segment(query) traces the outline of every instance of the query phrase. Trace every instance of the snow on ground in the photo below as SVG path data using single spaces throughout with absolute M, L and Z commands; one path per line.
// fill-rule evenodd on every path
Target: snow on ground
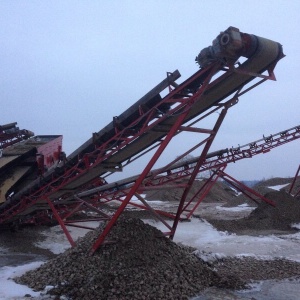
M 49 250 L 55 254 L 58 254 L 63 252 L 69 248 L 70 244 L 67 239 L 63 231 L 60 227 L 61 226 L 55 226 L 50 228 L 46 231 L 43 234 L 47 237 L 45 241 L 37 243 L 36 244 L 38 247 Z M 67 228 L 73 240 L 75 241 L 80 237 L 84 236 L 84 235 L 90 230 L 81 228 L 73 227 L 69 227 Z M 86 223 L 80 225 L 93 228 L 96 228 L 100 224 L 96 222 L 84 222 Z M 76 224 L 79 225 L 81 224 Z
M 280 185 L 272 186 L 268 186 L 268 188 L 278 191 L 279 191 L 283 188 L 289 185 L 289 183 Z
M 145 199 L 146 195 L 144 194 L 140 194 L 140 195 L 145 201 L 148 204 L 154 209 L 158 208 L 159 206 L 160 208 L 164 207 L 164 208 L 172 206 L 172 205 L 170 202 L 158 200 L 147 200 Z M 135 196 L 134 195 L 130 201 L 133 204 L 141 205 L 144 206 L 144 203 L 141 201 Z M 131 206 L 129 202 L 128 209 L 133 208 L 135 208 L 136 207 L 132 205 Z M 123 197 L 122 200 L 125 200 L 125 197 Z
M 291 227 L 296 229 L 300 230 L 300 224 L 292 224 Z
M 9 300 L 9 299 L 13 300 L 22 299 L 26 294 L 30 294 L 32 296 L 39 296 L 41 292 L 35 292 L 26 286 L 17 284 L 9 278 L 20 276 L 30 270 L 35 269 L 40 266 L 43 262 L 34 262 L 28 264 L 16 267 L 12 266 L 8 266 L 0 268 L 0 300 Z
M 251 207 L 247 204 L 246 203 L 244 204 L 239 205 L 236 207 L 230 207 L 216 206 L 216 209 L 220 210 L 236 212 L 243 211 L 251 211 L 255 209 L 255 207 Z
M 142 205 L 143 203 L 134 195 L 133 195 L 130 201 L 134 203 L 136 203 Z M 145 199 L 145 196 L 147 195 L 143 194 L 140 194 L 141 197 Z M 122 197 L 120 197 L 121 200 L 125 200 L 126 198 L 126 196 Z M 161 201 L 157 200 L 160 202 L 163 202 Z
M 236 196 L 242 195 L 240 194 L 243 194 L 236 189 L 229 185 L 227 187 L 233 191 L 235 191 L 233 192 L 237 195 Z
M 172 202 L 157 200 L 147 200 L 145 199 L 146 195 L 144 194 L 140 194 L 140 196 L 144 199 L 146 203 L 152 207 L 154 209 L 170 208 L 171 207 L 175 205 L 171 203 Z M 141 208 L 137 206 L 145 206 L 143 202 L 137 197 L 134 195 L 131 199 L 129 203 L 128 202 L 127 210 L 140 210 Z M 121 201 L 115 200 L 109 202 L 112 205 L 119 205 Z M 122 197 L 119 198 L 123 201 L 126 199 L 126 196 Z
M 292 260 L 300 262 L 300 253 L 295 249 L 299 249 L 300 245 L 300 233 L 278 236 L 273 235 L 265 236 L 253 236 L 230 234 L 226 232 L 217 231 L 212 225 L 205 221 L 198 219 L 191 219 L 192 221 L 179 223 L 174 238 L 174 242 L 179 242 L 196 248 L 203 253 L 210 255 L 212 254 L 220 256 L 255 256 L 256 258 L 269 259 L 283 257 Z M 164 232 L 167 231 L 167 227 L 161 223 L 150 220 L 145 221 Z
M 15 283 L 11 278 L 20 276 L 30 270 L 38 268 L 43 262 L 41 261 L 39 262 L 35 262 L 19 266 L 8 266 L 0 268 L 0 300 L 16 300 L 27 299 L 23 297 L 27 294 L 36 297 L 40 296 L 41 292 L 35 292 L 26 286 Z M 70 248 L 70 244 L 59 226 L 54 226 L 45 231 L 44 233 L 47 238 L 44 242 L 37 243 L 36 245 L 43 249 L 47 249 L 51 251 L 56 254 L 63 253 L 66 249 Z M 76 240 L 80 237 L 84 236 L 89 230 L 73 227 L 69 231 L 73 239 Z M 84 225 L 96 228 L 99 224 L 97 222 L 88 222 Z

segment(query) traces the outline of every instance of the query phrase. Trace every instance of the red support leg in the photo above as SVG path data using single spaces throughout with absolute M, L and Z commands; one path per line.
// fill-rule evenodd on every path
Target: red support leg
M 238 184 L 242 190 L 247 191 L 251 193 L 259 198 L 263 201 L 275 207 L 276 206 L 274 202 L 268 199 L 260 194 L 254 190 L 248 187 L 223 171 L 220 171 L 221 175 L 221 177 L 225 180 L 230 183 L 230 181 L 227 181 L 227 177 L 232 181 Z
M 180 219 L 180 216 L 183 210 L 184 204 L 187 198 L 189 192 L 194 181 L 196 177 L 199 172 L 201 166 L 205 160 L 209 150 L 220 127 L 226 115 L 228 110 L 232 105 L 236 103 L 237 99 L 233 99 L 233 100 L 227 102 L 225 106 L 221 112 L 211 133 L 205 145 L 194 169 L 189 179 L 187 186 L 184 191 L 179 204 L 176 215 L 173 225 L 172 230 L 170 237 L 172 239 L 173 239 L 178 223 Z
M 259 202 L 253 197 L 248 193 L 250 191 L 247 192 L 239 185 L 241 183 L 238 184 L 234 182 L 233 182 L 225 177 L 226 176 L 221 176 L 224 181 L 225 181 L 232 186 L 237 190 L 242 193 L 247 197 L 257 204 L 259 204 Z
M 45 199 L 48 203 L 56 219 L 60 225 L 66 236 L 68 240 L 72 247 L 76 246 L 75 245 L 75 243 L 66 227 L 63 221 L 59 215 L 53 204 L 49 198 L 47 196 Z
M 222 167 L 221 167 L 215 172 L 212 175 L 207 181 L 205 184 L 198 192 L 189 202 L 188 205 L 194 200 L 197 195 L 199 195 L 203 190 L 203 192 L 198 200 L 194 206 L 189 212 L 186 217 L 189 219 L 193 214 L 202 201 L 207 195 L 218 179 L 220 175 L 220 173 L 218 172 L 221 168 L 223 171 L 226 167 L 226 165 Z M 187 206 L 186 206 L 184 210 L 185 210 Z
M 116 222 L 119 217 L 131 199 L 134 194 L 135 194 L 145 178 L 152 168 L 177 131 L 179 127 L 180 127 L 189 111 L 188 109 L 185 113 L 179 116 L 177 122 L 173 126 L 166 137 L 160 145 L 156 152 L 147 165 L 144 170 L 138 178 L 133 186 L 130 190 L 125 199 L 120 206 L 112 218 L 108 223 L 104 230 L 92 247 L 91 254 L 93 254 L 103 242 L 105 238 L 110 231 L 112 227 Z
M 138 189 L 148 174 L 171 140 L 174 137 L 188 115 L 193 106 L 196 101 L 201 101 L 201 96 L 207 87 L 218 66 L 217 64 L 210 72 L 205 81 L 198 92 L 194 95 L 188 99 L 183 99 L 185 106 L 185 111 L 180 113 L 176 121 L 172 126 L 162 142 L 161 143 L 153 156 L 130 190 L 125 199 L 117 210 L 113 217 L 108 223 L 102 233 L 93 245 L 91 250 L 91 254 L 93 254 L 103 242 L 105 238 L 110 231 L 112 227 L 116 222 L 119 217 L 122 213 L 134 194 L 138 191 Z M 177 219 L 179 220 L 180 215 Z
M 289 190 L 289 193 L 290 195 L 294 187 L 295 183 L 300 171 L 300 164 L 295 175 L 293 181 Z M 296 194 L 296 195 L 299 194 L 300 191 L 299 190 Z

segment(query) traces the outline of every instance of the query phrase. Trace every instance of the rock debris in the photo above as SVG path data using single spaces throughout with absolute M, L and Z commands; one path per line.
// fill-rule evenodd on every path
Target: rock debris
M 226 257 L 212 262 L 212 264 L 220 276 L 226 276 L 230 273 L 234 274 L 243 280 L 248 282 L 273 279 L 280 280 L 290 278 L 291 280 L 300 278 L 300 263 L 299 263 L 285 259 L 281 259 L 277 258 L 272 260 L 261 260 L 254 257 Z
M 77 246 L 64 252 L 60 255 L 44 264 L 36 270 L 30 271 L 15 280 L 19 283 L 25 284 L 36 290 L 41 290 L 50 285 L 54 287 L 50 291 L 51 295 L 64 296 L 70 299 L 152 299 L 173 299 L 189 299 L 197 294 L 206 287 L 213 286 L 232 288 L 245 288 L 245 283 L 233 276 L 228 277 L 224 276 L 221 277 L 204 262 L 192 253 L 194 249 L 179 245 L 167 238 L 157 229 L 137 219 L 131 219 L 120 218 L 107 237 L 108 243 L 100 247 L 93 256 L 88 255 L 92 244 L 98 236 L 100 228 L 94 232 L 90 232 L 78 241 Z
M 219 230 L 224 231 L 232 232 L 240 234 L 249 234 L 249 231 L 255 231 L 257 235 L 259 233 L 263 234 L 263 231 L 268 234 L 272 231 L 282 231 L 287 233 L 296 232 L 297 230 L 292 228 L 292 225 L 300 223 L 300 203 L 299 199 L 293 197 L 284 191 L 273 191 L 265 194 L 265 197 L 275 203 L 275 207 L 265 202 L 260 202 L 256 208 L 247 217 L 235 220 L 216 220 L 210 219 L 209 222 Z

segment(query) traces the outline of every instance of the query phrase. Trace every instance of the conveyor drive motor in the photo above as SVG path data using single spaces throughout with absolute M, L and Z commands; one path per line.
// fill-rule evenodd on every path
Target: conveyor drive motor
M 248 34 L 242 33 L 237 28 L 233 27 L 229 27 L 226 31 L 220 33 L 213 41 L 212 46 L 207 47 L 200 51 L 198 55 L 195 60 L 201 68 L 208 66 L 208 65 L 217 61 L 220 61 L 224 63 L 224 65 L 233 64 L 237 61 L 240 56 L 250 57 L 256 49 L 257 45 L 257 40 L 256 36 Z

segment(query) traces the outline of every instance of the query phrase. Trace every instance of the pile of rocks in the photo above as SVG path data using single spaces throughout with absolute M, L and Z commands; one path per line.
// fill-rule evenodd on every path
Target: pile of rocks
M 263 260 L 257 259 L 254 257 L 245 256 L 247 257 L 226 257 L 213 261 L 212 264 L 217 271 L 219 275 L 226 276 L 231 273 L 248 282 L 274 279 L 281 280 L 288 278 L 291 280 L 300 278 L 300 263 L 284 259 L 277 258 L 272 260 Z
M 266 223 L 266 226 L 270 226 L 274 228 L 282 229 L 283 230 L 291 228 L 291 224 L 300 222 L 300 200 L 293 197 L 284 191 L 274 192 L 274 191 L 266 194 L 265 197 L 268 199 L 272 200 L 276 207 L 271 206 L 265 202 L 261 202 L 255 210 L 249 215 L 249 219 L 257 220 L 260 223 Z
M 247 217 L 241 219 L 228 221 L 224 220 L 209 220 L 218 230 L 239 233 L 248 232 L 249 230 L 264 231 L 276 230 L 290 232 L 296 231 L 291 225 L 300 223 L 300 203 L 299 199 L 293 197 L 284 191 L 273 191 L 265 194 L 265 197 L 273 201 L 275 205 L 275 207 L 265 202 L 261 202 Z
M 292 180 L 292 178 L 285 178 L 275 177 L 269 179 L 260 181 L 254 185 L 250 187 L 252 189 L 258 193 L 260 195 L 266 195 L 266 194 L 271 192 L 278 191 L 278 190 L 288 192 L 290 188 Z M 241 204 L 246 203 L 250 206 L 256 207 L 257 205 L 255 202 L 248 197 L 242 193 L 241 192 L 238 196 L 234 197 L 223 206 L 233 207 L 237 206 Z M 261 199 L 257 196 L 251 193 L 251 197 L 261 203 Z M 298 183 L 298 189 L 297 186 L 297 182 L 299 181 L 296 181 L 295 188 L 295 190 L 299 189 L 300 185 Z
M 53 286 L 49 293 L 60 296 L 64 295 L 71 299 L 157 299 L 187 299 L 198 294 L 202 290 L 209 286 L 214 286 L 230 288 L 242 288 L 245 284 L 240 280 L 231 276 L 220 276 L 205 263 L 193 254 L 193 249 L 178 245 L 167 238 L 157 229 L 137 219 L 129 219 L 121 218 L 112 229 L 106 240 L 110 242 L 100 247 L 92 257 L 88 255 L 91 246 L 97 237 L 101 228 L 94 232 L 90 232 L 83 238 L 77 242 L 77 246 L 54 258 L 35 270 L 28 272 L 15 280 L 19 283 L 25 284 L 36 290 L 42 290 L 47 286 Z

